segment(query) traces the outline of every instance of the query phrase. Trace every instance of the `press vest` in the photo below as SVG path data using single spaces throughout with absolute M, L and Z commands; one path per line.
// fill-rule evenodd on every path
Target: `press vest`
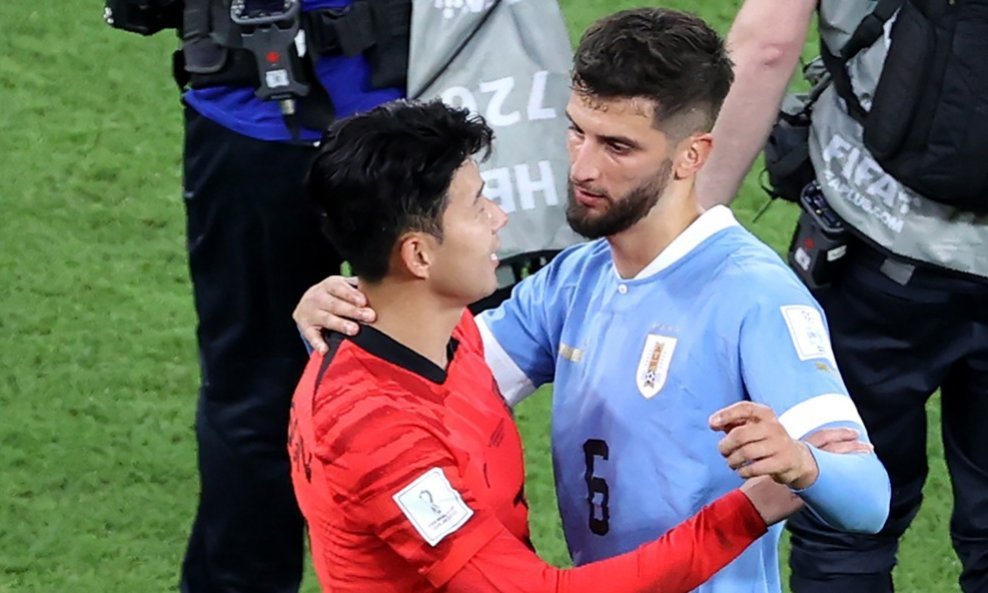
M 454 7 L 423 0 L 414 0 L 407 87 L 410 99 L 442 98 L 445 102 L 483 115 L 496 134 L 495 150 L 491 158 L 480 164 L 487 197 L 497 202 L 508 215 L 510 222 L 500 233 L 502 261 L 515 255 L 559 250 L 580 241 L 565 220 L 569 159 L 565 142 L 568 124 L 564 113 L 570 90 L 571 47 L 561 11 L 556 0 L 466 0 Z
M 898 256 L 921 263 L 988 279 L 988 215 L 980 216 L 935 202 L 905 187 L 882 169 L 864 146 L 861 125 L 850 115 L 832 85 L 821 95 L 814 108 L 809 149 L 818 179 L 829 204 L 851 228 L 874 244 Z M 820 40 L 830 48 L 841 48 L 861 21 L 875 6 L 876 1 L 848 2 L 844 0 L 821 0 L 819 14 Z M 864 108 L 868 110 L 881 73 L 891 39 L 889 33 L 895 17 L 886 24 L 885 35 L 849 62 L 848 69 L 854 91 Z

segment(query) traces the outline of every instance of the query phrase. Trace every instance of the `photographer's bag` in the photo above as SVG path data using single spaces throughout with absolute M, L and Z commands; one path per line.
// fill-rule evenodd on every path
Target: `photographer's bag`
M 839 95 L 846 103 L 849 114 L 862 124 L 864 144 L 882 168 L 905 186 L 934 201 L 961 209 L 981 213 L 988 212 L 988 79 L 988 0 L 879 0 L 874 12 L 863 20 L 843 48 L 835 52 L 821 42 L 822 56 Z M 879 40 L 896 8 L 898 12 L 891 26 L 888 52 L 871 106 L 864 106 L 852 89 L 846 63 L 864 48 Z

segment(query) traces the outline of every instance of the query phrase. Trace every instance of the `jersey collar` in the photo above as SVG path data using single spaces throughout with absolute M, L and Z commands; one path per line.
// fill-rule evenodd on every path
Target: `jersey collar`
M 632 279 L 636 280 L 648 278 L 662 271 L 682 259 L 708 238 L 722 230 L 739 225 L 731 210 L 727 206 L 719 205 L 707 210 L 680 234 L 643 269 Z M 615 267 L 614 274 L 618 274 Z
M 394 365 L 420 376 L 436 384 L 444 384 L 447 377 L 447 369 L 441 368 L 430 360 L 387 335 L 379 330 L 367 325 L 362 325 L 358 334 L 347 338 L 365 351 Z M 447 345 L 448 367 L 452 362 L 459 344 L 457 340 L 451 337 Z

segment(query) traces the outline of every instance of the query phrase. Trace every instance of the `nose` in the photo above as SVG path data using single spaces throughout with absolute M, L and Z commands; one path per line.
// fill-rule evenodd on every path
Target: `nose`
M 592 182 L 598 179 L 600 175 L 598 161 L 599 153 L 594 143 L 585 138 L 571 138 L 568 147 L 569 154 L 571 163 L 570 172 L 571 179 L 578 182 Z
M 485 197 L 488 216 L 491 222 L 493 232 L 498 232 L 507 225 L 508 219 L 506 213 L 502 210 L 498 204 Z

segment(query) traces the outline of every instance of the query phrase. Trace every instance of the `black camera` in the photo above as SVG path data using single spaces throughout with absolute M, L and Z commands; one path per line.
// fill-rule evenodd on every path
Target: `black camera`
M 838 275 L 844 263 L 848 245 L 848 232 L 843 222 L 828 204 L 817 181 L 812 181 L 803 188 L 798 201 L 802 211 L 789 249 L 788 260 L 790 265 L 796 273 L 809 288 L 816 289 L 828 286 Z
M 183 9 L 182 0 L 105 0 L 104 11 L 104 20 L 112 27 L 136 33 L 147 36 L 152 35 L 164 29 L 180 29 L 182 24 L 182 13 Z
M 805 186 L 816 178 L 809 152 L 809 140 L 812 112 L 816 101 L 830 83 L 830 78 L 818 57 L 803 67 L 803 78 L 812 86 L 808 92 L 785 95 L 780 111 L 763 148 L 764 160 L 764 174 L 763 187 L 773 200 L 778 198 L 797 203 Z

